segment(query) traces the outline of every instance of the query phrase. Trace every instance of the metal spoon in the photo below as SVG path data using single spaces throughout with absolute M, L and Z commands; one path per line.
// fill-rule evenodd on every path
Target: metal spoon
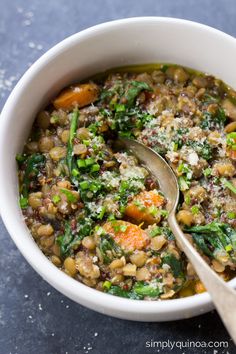
M 169 213 L 168 220 L 169 225 L 181 249 L 186 255 L 196 271 L 199 277 L 208 291 L 223 322 L 236 345 L 236 292 L 225 283 L 208 265 L 187 239 L 181 229 L 176 220 L 175 214 L 179 199 L 179 186 L 175 174 L 167 163 L 157 152 L 134 140 L 120 138 L 118 140 L 118 144 L 128 149 L 137 157 L 140 162 L 144 164 L 153 175 L 157 178 L 160 188 L 167 200 L 167 209 Z

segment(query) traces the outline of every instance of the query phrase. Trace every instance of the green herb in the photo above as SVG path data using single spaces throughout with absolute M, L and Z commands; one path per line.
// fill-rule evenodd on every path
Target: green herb
M 100 220 L 102 220 L 106 212 L 106 208 L 107 207 L 103 206 L 102 205 L 101 210 L 98 215 L 97 218 Z
M 178 179 L 178 181 L 179 187 L 181 191 L 185 191 L 189 189 L 190 185 L 191 184 L 189 180 L 187 180 L 187 178 L 183 176 L 180 176 Z
M 53 203 L 57 204 L 58 203 L 62 200 L 61 199 L 59 195 L 53 195 L 52 198 Z
M 121 248 L 120 247 L 109 234 L 104 234 L 106 235 L 102 235 L 101 238 L 99 248 L 103 258 L 105 264 L 107 264 L 111 262 L 114 257 L 121 257 L 123 254 L 123 252 Z
M 77 177 L 78 177 L 80 173 L 79 172 L 76 168 L 73 168 L 72 171 L 72 176 Z
M 67 221 L 65 224 L 65 230 L 64 234 L 57 237 L 56 240 L 56 241 L 60 247 L 60 249 L 62 256 L 66 256 L 69 252 L 74 244 L 74 241 L 76 237 L 72 232 L 69 221 L 68 223 Z M 80 241 L 79 239 L 78 242 Z
M 112 221 L 116 220 L 116 218 L 114 214 L 110 214 L 107 218 L 108 221 Z
M 145 205 L 140 201 L 138 200 L 136 200 L 132 203 L 136 206 L 137 206 L 140 211 L 145 211 L 146 209 Z
M 211 224 L 200 226 L 186 227 L 184 230 L 191 233 L 194 240 L 199 248 L 207 255 L 211 257 L 215 258 L 219 261 L 221 261 L 222 256 L 227 256 L 226 249 L 234 249 L 236 252 L 236 232 L 230 225 L 222 223 L 216 222 L 209 223 Z M 233 253 L 231 256 L 235 262 L 235 256 Z
M 82 161 L 85 161 L 85 166 L 87 167 L 93 165 L 95 162 L 94 158 L 90 157 Z
M 118 200 L 120 205 L 120 211 L 125 209 L 124 208 L 126 207 L 128 200 L 128 198 L 137 194 L 141 189 L 140 187 L 135 184 L 136 180 L 137 179 L 129 178 L 131 179 L 121 181 L 117 197 Z
M 227 215 L 228 218 L 231 219 L 236 219 L 236 213 L 234 212 L 228 212 Z
M 223 185 L 223 186 L 227 188 L 235 194 L 236 194 L 236 187 L 229 181 L 225 178 L 222 178 L 220 179 Z
M 100 169 L 100 165 L 99 164 L 95 164 L 91 166 L 91 172 L 93 173 L 94 172 L 98 172 Z
M 170 241 L 175 239 L 175 238 L 172 232 L 169 227 L 161 226 L 163 227 L 157 226 L 152 226 L 151 230 L 149 232 L 150 237 L 155 237 L 155 236 L 163 234 L 169 241 L 170 239 Z
M 181 172 L 183 176 L 184 174 L 187 180 L 191 180 L 193 175 L 193 171 L 192 170 L 187 164 L 183 163 L 181 163 L 178 167 L 178 172 Z
M 229 238 L 231 242 L 232 248 L 233 248 L 235 252 L 236 250 L 236 230 L 229 225 L 227 224 L 225 224 L 221 225 L 221 227 L 225 233 L 226 233 Z
M 97 134 L 99 128 L 102 124 L 102 122 L 98 121 L 100 122 L 97 122 L 93 123 L 88 126 L 88 130 L 95 135 Z
M 141 91 L 145 90 L 148 91 L 152 91 L 152 88 L 145 82 L 135 81 L 131 81 L 129 85 L 129 88 L 126 94 L 126 104 L 128 108 L 132 107 L 134 105 L 135 101 L 135 100 Z
M 223 128 L 226 121 L 226 116 L 224 111 L 222 108 L 218 108 L 217 112 L 214 114 L 213 114 L 209 112 L 204 112 L 200 126 L 203 129 L 211 129 L 216 130 L 214 129 L 219 129 Z
M 205 93 L 204 96 L 204 102 L 209 104 L 214 103 L 218 103 L 219 101 L 219 97 L 216 97 L 211 95 L 207 93 Z
M 83 144 L 87 146 L 89 146 L 91 142 L 90 140 L 83 140 Z
M 123 104 L 116 104 L 115 106 L 115 110 L 117 113 L 120 112 L 125 112 L 126 110 L 126 106 Z
M 24 209 L 28 207 L 28 198 L 21 196 L 19 202 L 20 202 L 20 206 L 23 210 Z
M 25 154 L 17 154 L 16 156 L 16 160 L 18 163 L 20 165 L 26 161 L 27 159 L 27 155 Z
M 236 132 L 232 132 L 228 134 L 227 133 L 226 139 L 227 145 L 231 147 L 233 147 L 235 145 L 236 137 Z
M 86 163 L 84 159 L 78 159 L 77 162 L 77 166 L 80 168 L 78 169 L 85 168 L 86 167 Z
M 118 286 L 114 285 L 113 284 L 107 292 L 110 294 L 121 297 L 137 300 L 139 300 L 143 299 L 143 296 L 139 296 L 138 294 L 133 291 L 131 291 L 125 290 Z
M 29 156 L 26 161 L 26 166 L 24 175 L 23 179 L 22 188 L 22 196 L 25 198 L 29 197 L 28 196 L 30 184 L 31 180 L 38 176 L 39 173 L 45 162 L 45 156 L 37 153 L 36 153 Z
M 85 180 L 85 181 L 80 182 L 80 185 L 79 185 L 82 190 L 86 190 L 89 189 L 89 182 Z
M 185 194 L 185 195 L 184 199 L 186 204 L 189 205 L 190 205 L 191 201 L 191 198 L 189 193 Z
M 213 154 L 212 147 L 206 140 L 203 142 L 196 141 L 190 140 L 186 142 L 186 145 L 192 147 L 198 155 L 205 159 L 206 160 L 210 160 L 212 157 L 212 152 Z
M 194 215 L 199 213 L 199 206 L 195 205 L 191 207 L 191 211 L 193 215 L 194 213 Z
M 204 176 L 207 177 L 211 175 L 212 171 L 212 169 L 210 168 L 206 168 L 203 172 Z
M 208 245 L 206 241 L 207 241 L 205 236 L 200 234 L 194 233 L 192 233 L 192 237 L 194 241 L 195 242 L 199 249 L 203 251 L 203 253 L 210 257 L 213 257 L 213 254 L 211 250 L 211 244 Z
M 150 206 L 148 209 L 148 213 L 152 215 L 154 217 L 156 217 L 158 213 L 158 208 L 154 205 Z
M 89 218 L 85 217 L 84 219 L 79 220 L 77 226 L 76 231 L 72 232 L 71 227 L 69 221 L 65 222 L 65 229 L 64 234 L 57 237 L 56 241 L 60 247 L 61 255 L 64 257 L 71 253 L 74 247 L 78 246 L 83 238 L 90 235 L 92 230 L 93 225 L 93 221 Z
M 174 276 L 177 277 L 184 278 L 183 266 L 182 261 L 176 258 L 173 254 L 167 253 L 166 253 L 162 259 L 162 264 L 165 264 L 169 265 L 172 271 Z
M 104 290 L 105 289 L 107 291 L 111 288 L 112 284 L 110 281 L 104 281 L 102 286 Z
M 120 131 L 122 132 L 118 132 L 118 136 L 121 138 L 129 138 L 129 139 L 133 138 L 133 135 L 131 131 L 129 132 L 124 132 Z
M 50 123 L 52 124 L 56 124 L 59 120 L 59 117 L 55 115 L 53 115 L 50 119 Z
M 120 225 L 120 230 L 121 232 L 125 232 L 127 230 L 127 226 L 125 225 Z
M 78 124 L 79 112 L 77 109 L 72 113 L 71 118 L 70 127 L 69 138 L 67 146 L 67 151 L 66 160 L 69 171 L 69 173 L 71 177 L 72 182 L 77 185 L 77 181 L 76 176 L 75 177 L 72 173 L 72 171 L 75 167 L 75 163 L 73 153 L 73 141 L 76 134 L 77 126 Z
M 160 283 L 159 285 L 158 281 L 153 281 L 149 283 L 141 281 L 139 281 L 135 283 L 132 290 L 138 295 L 144 297 L 157 297 L 163 292 L 160 287 Z
M 163 66 L 162 64 L 161 71 L 165 73 L 170 66 L 166 64 L 164 64 Z
M 60 191 L 65 195 L 66 195 L 68 201 L 72 203 L 73 203 L 77 202 L 77 198 L 72 192 L 67 189 L 63 188 L 61 188 Z
M 157 226 L 153 227 L 152 227 L 151 231 L 149 233 L 150 236 L 153 237 L 154 237 L 161 234 L 162 232 L 162 231 L 161 227 Z

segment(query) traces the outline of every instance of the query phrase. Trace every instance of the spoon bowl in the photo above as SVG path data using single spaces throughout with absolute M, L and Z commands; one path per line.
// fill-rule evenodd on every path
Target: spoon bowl
M 236 344 L 236 292 L 228 286 L 210 267 L 203 259 L 194 247 L 185 236 L 177 222 L 175 214 L 179 199 L 179 189 L 177 179 L 173 171 L 166 161 L 157 152 L 134 140 L 119 138 L 118 141 L 119 145 L 124 147 L 133 153 L 141 163 L 147 167 L 150 172 L 157 180 L 161 190 L 167 200 L 168 220 L 169 225 L 176 239 L 178 246 L 185 254 L 193 266 L 196 272 L 208 291 L 220 316 L 235 344 Z

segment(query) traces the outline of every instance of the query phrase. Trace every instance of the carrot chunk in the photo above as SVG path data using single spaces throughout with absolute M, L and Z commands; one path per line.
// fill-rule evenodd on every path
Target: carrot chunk
M 230 150 L 229 153 L 229 157 L 234 160 L 236 160 L 236 150 Z
M 146 232 L 136 225 L 132 224 L 132 223 L 120 220 L 116 220 L 116 221 L 107 222 L 103 225 L 103 229 L 112 236 L 117 244 L 127 251 L 141 250 L 147 246 L 149 240 L 147 235 Z
M 143 221 L 151 224 L 160 221 L 160 215 L 158 212 L 158 208 L 162 206 L 163 205 L 165 201 L 164 197 L 159 194 L 157 190 L 153 190 L 149 191 L 144 191 L 135 196 L 131 202 L 127 205 L 125 212 L 126 215 L 139 223 Z
M 89 83 L 87 84 L 81 84 L 74 86 L 73 86 L 62 91 L 56 98 L 53 102 L 54 107 L 57 109 L 73 109 L 74 106 L 78 106 L 80 108 L 90 104 L 95 101 L 97 100 L 99 90 L 97 85 L 93 83 Z

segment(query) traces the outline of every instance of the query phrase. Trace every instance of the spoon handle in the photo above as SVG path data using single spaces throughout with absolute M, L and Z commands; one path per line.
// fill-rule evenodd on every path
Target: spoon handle
M 176 239 L 180 246 L 183 252 L 184 252 L 196 271 L 199 277 L 205 286 L 212 299 L 217 310 L 224 324 L 236 345 L 236 292 L 231 288 L 213 271 L 203 259 L 197 251 L 191 244 L 187 239 L 178 224 L 175 217 L 175 213 L 170 213 L 168 220 L 170 228 L 176 237 Z

